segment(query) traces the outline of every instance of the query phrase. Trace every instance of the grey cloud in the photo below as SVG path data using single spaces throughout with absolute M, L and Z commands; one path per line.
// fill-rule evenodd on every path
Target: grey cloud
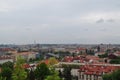
M 97 20 L 96 23 L 105 23 L 107 22 L 112 23 L 116 21 L 114 19 L 110 19 L 106 20 L 101 18 L 102 19 Z
M 104 23 L 104 19 L 100 18 L 102 19 L 97 20 L 96 23 Z
M 116 21 L 114 19 L 110 19 L 106 21 L 109 22 L 111 23 Z
M 84 31 L 88 31 L 90 29 L 83 29 Z
M 99 30 L 102 31 L 104 32 L 108 30 L 105 28 Z

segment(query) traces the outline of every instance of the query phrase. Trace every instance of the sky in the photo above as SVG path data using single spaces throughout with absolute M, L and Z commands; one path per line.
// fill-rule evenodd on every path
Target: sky
M 0 44 L 30 44 L 36 42 L 36 43 L 49 44 L 97 44 L 101 43 L 110 44 L 108 43 L 115 44 L 120 44 L 120 0 L 0 0 Z

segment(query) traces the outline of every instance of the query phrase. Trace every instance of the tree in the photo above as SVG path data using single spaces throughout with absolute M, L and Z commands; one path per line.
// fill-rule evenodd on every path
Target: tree
M 95 54 L 94 50 L 90 50 L 86 49 L 86 53 L 89 55 L 94 55 Z
M 63 76 L 61 70 L 59 70 L 59 74 L 58 74 L 61 79 Z
M 103 80 L 111 80 L 112 79 L 112 75 L 110 74 L 106 74 L 104 75 L 103 76 Z
M 57 59 L 56 59 L 53 57 L 49 59 L 49 65 L 52 66 L 53 66 L 58 63 Z
M 72 80 L 71 69 L 70 67 L 65 67 L 63 71 L 63 76 L 65 79 L 66 80 Z
M 108 49 L 104 52 L 108 54 L 112 52 L 110 51 L 112 50 Z
M 110 60 L 110 63 L 113 64 L 120 64 L 120 59 L 114 59 Z
M 120 70 L 117 70 L 113 72 L 114 73 L 108 74 L 103 75 L 103 80 L 120 80 Z
M 98 52 L 100 52 L 100 46 L 98 46 L 97 49 Z
M 27 76 L 27 73 L 23 67 L 23 65 L 25 61 L 23 58 L 19 57 L 18 57 L 16 62 L 14 70 L 12 75 L 12 79 L 15 80 L 26 80 Z
M 108 57 L 108 53 L 104 53 L 106 54 L 99 55 L 98 54 L 99 58 L 104 58 Z
M 46 76 L 48 76 L 50 74 L 50 70 L 49 69 L 45 63 L 40 63 L 42 64 L 39 64 L 35 70 L 36 79 L 39 80 L 44 80 Z
M 13 70 L 14 63 L 9 61 L 7 62 L 6 62 L 2 64 L 2 68 L 8 67 Z
M 35 80 L 35 74 L 33 70 L 31 69 L 29 73 L 29 77 L 28 75 L 29 79 L 30 80 Z
M 2 67 L 1 76 L 4 78 L 6 78 L 6 80 L 11 80 L 12 75 L 13 65 L 14 65 L 13 62 L 12 62 L 9 61 L 4 63 L 0 66 Z
M 4 67 L 6 68 L 2 68 L 2 70 L 1 74 L 3 78 L 6 78 L 6 80 L 11 80 L 12 74 L 12 70 L 8 67 Z
M 0 75 L 0 80 L 6 80 L 6 78 L 4 78 L 1 76 Z
M 44 80 L 61 80 L 61 79 L 58 75 L 58 74 L 57 70 L 54 74 L 47 76 L 48 77 Z
M 59 76 L 59 72 L 55 70 L 55 66 L 54 65 L 58 63 L 58 60 L 55 58 L 53 57 L 48 60 L 49 62 L 48 61 L 49 65 L 50 75 L 49 74 L 45 80 L 61 80 L 61 78 Z
M 112 80 L 120 80 L 120 70 L 118 70 L 114 72 L 112 74 Z

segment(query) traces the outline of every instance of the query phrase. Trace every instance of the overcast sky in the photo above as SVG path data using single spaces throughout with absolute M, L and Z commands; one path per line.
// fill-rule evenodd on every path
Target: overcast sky
M 21 44 L 34 43 L 36 40 L 36 43 L 77 43 L 82 44 L 103 43 L 120 43 L 120 0 L 0 0 L 0 43 L 8 44 L 10 43 Z

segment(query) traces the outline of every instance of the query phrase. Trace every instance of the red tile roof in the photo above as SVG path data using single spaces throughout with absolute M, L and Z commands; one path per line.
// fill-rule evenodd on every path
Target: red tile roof
M 10 48 L 0 48 L 0 51 L 14 51 L 14 49 Z
M 30 65 L 29 64 L 25 64 L 24 63 L 23 68 L 28 69 L 26 68 L 30 68 Z
M 120 66 L 103 66 L 89 65 L 83 65 L 85 66 L 80 66 L 82 67 L 78 70 L 81 72 L 81 71 L 86 73 L 83 73 L 89 75 L 95 75 L 93 74 L 98 75 L 102 75 L 104 73 L 109 73 L 114 71 L 120 68 Z
M 2 55 L 4 56 L 0 56 L 0 60 L 11 59 L 13 59 L 13 57 L 8 55 Z

